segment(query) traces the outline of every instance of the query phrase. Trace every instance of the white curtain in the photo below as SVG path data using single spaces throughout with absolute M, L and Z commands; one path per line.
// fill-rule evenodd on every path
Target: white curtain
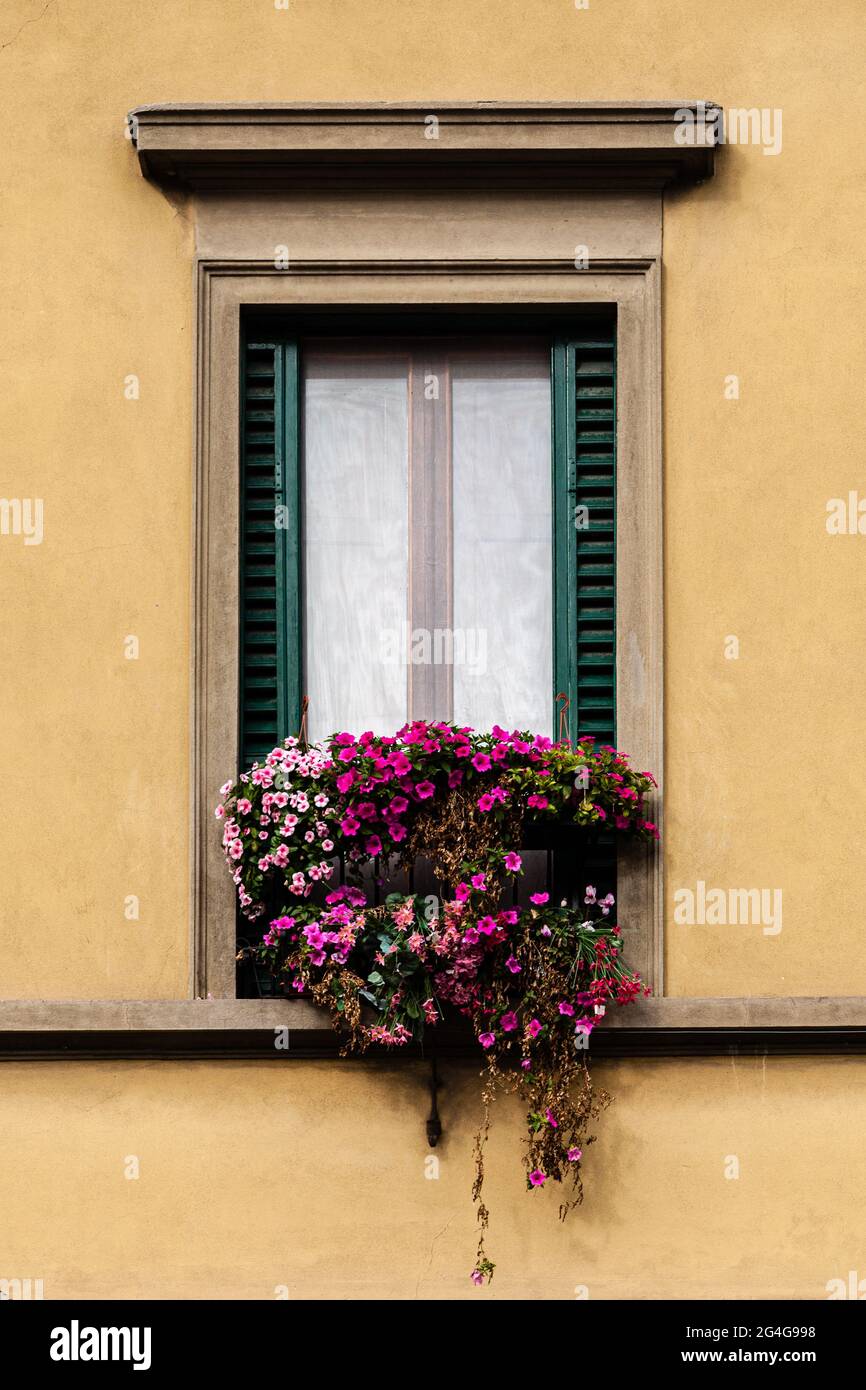
M 339 730 L 393 732 L 406 718 L 406 669 L 398 657 L 389 661 L 384 645 L 388 630 L 402 631 L 406 616 L 408 553 L 408 360 L 327 352 L 305 355 L 303 406 L 304 469 L 305 689 L 310 698 L 308 734 L 313 742 Z
M 372 349 L 361 345 L 311 351 L 304 355 L 304 507 L 306 692 L 310 695 L 309 727 L 312 740 L 341 729 L 391 733 L 409 717 L 437 715 L 484 730 L 496 723 L 550 733 L 552 717 L 552 614 L 551 415 L 548 348 L 408 346 Z
M 454 713 L 456 721 L 484 731 L 494 724 L 549 733 L 552 719 L 552 603 L 551 412 L 549 354 L 542 349 L 534 353 L 489 355 L 454 362 L 452 382 L 453 555 L 454 633 L 465 632 L 464 648 L 485 653 L 486 660 L 454 665 Z

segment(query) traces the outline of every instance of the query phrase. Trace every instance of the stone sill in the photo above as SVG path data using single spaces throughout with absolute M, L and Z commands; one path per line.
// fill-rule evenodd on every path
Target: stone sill
M 326 1017 L 315 1005 L 303 1000 L 220 1000 L 162 1001 L 0 1001 L 0 1056 L 9 1060 L 114 1057 L 245 1057 L 284 1060 L 335 1056 L 340 1048 Z M 761 1054 L 797 1055 L 815 1053 L 842 1055 L 866 1051 L 866 997 L 773 997 L 717 999 L 652 998 L 612 1012 L 592 1035 L 589 1057 Z M 432 1038 L 430 1049 L 391 1053 L 378 1050 L 367 1054 L 367 1060 L 394 1060 L 400 1056 L 479 1057 L 469 1033 L 450 1027 Z M 288 1029 L 288 1048 L 275 1048 L 276 1030 Z

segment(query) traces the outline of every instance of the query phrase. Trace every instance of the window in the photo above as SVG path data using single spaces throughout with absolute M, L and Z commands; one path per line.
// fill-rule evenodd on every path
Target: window
M 601 743 L 615 739 L 614 331 L 612 323 L 587 325 L 581 337 L 500 334 L 303 336 L 249 334 L 244 355 L 242 392 L 241 681 L 241 756 L 246 765 L 299 726 L 302 695 L 309 695 L 308 735 L 315 740 L 344 727 L 388 732 L 411 718 L 444 718 L 486 729 L 496 723 L 548 732 L 593 733 Z

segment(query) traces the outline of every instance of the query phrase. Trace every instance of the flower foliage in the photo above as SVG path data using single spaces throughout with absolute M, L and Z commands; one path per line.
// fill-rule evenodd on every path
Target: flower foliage
M 483 1246 L 487 1215 L 481 1196 L 488 1105 L 497 1087 L 518 1090 L 527 1105 L 526 1181 L 530 1189 L 554 1181 L 571 1184 L 560 1213 L 581 1200 L 580 1166 L 590 1122 L 609 1098 L 591 1087 L 584 1054 L 588 1038 L 610 1003 L 626 1004 L 641 992 L 641 980 L 625 966 L 613 898 L 587 886 L 581 903 L 554 905 L 539 891 L 518 907 L 513 887 L 525 871 L 521 847 L 527 824 L 568 821 L 589 834 L 603 829 L 647 840 L 658 834 L 645 812 L 645 799 L 655 784 L 650 773 L 634 771 L 618 750 L 585 737 L 573 746 L 523 732 L 478 733 L 441 722 L 415 722 L 391 737 L 338 733 L 321 748 L 306 748 L 291 738 L 222 791 L 223 846 L 245 916 L 263 929 L 259 953 L 285 992 L 307 995 L 327 1007 L 348 1048 L 397 1047 L 421 1039 L 450 1009 L 470 1019 L 486 1061 L 485 1120 L 477 1141 L 475 1185 L 482 1234 L 473 1279 L 480 1283 L 494 1272 Z M 444 889 L 441 900 L 392 892 L 380 906 L 369 903 L 370 874 L 389 873 L 426 858 Z M 347 869 L 343 883 L 333 886 L 339 855 Z

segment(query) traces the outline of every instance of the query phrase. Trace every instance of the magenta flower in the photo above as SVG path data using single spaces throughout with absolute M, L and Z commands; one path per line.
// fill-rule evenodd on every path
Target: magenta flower
M 478 1040 L 483 1048 L 488 1049 L 494 1045 L 495 1041 L 495 1034 L 488 1032 L 480 1034 Z
M 570 1162 L 578 1162 L 582 1156 L 582 1150 L 578 1147 L 571 1147 L 567 1152 L 567 1157 Z
M 518 1017 L 515 1011 L 510 1011 L 502 1015 L 500 1022 L 504 1032 L 510 1032 L 515 1030 L 518 1025 Z
M 473 1283 L 477 1286 L 483 1285 L 484 1281 L 484 1276 L 478 1269 L 474 1269 L 471 1274 L 470 1277 Z
M 486 753 L 478 752 L 472 759 L 472 764 L 475 769 L 480 772 L 489 770 L 491 766 L 491 759 Z
M 535 1168 L 528 1176 L 529 1183 L 533 1187 L 540 1187 L 546 1180 L 548 1176 L 540 1170 Z
M 510 851 L 505 856 L 504 862 L 506 870 L 512 873 L 519 873 L 522 867 L 522 859 L 516 852 Z
M 558 1008 L 560 1015 L 569 1016 L 573 1016 L 575 1011 L 573 1005 L 567 1001 L 560 1001 Z
M 366 851 L 369 855 L 374 856 L 381 854 L 382 850 L 382 844 L 378 835 L 371 835 L 366 842 Z
M 535 905 L 540 906 L 546 904 L 549 900 L 549 894 L 545 892 L 541 892 L 530 895 L 530 901 Z
M 549 803 L 547 797 L 537 794 L 531 794 L 528 799 L 527 804 L 530 808 L 539 809 L 546 809 Z
M 474 889 L 481 891 L 485 891 L 487 887 L 486 882 L 486 877 L 484 873 L 479 873 L 471 877 L 471 884 Z
M 521 972 L 522 968 L 516 957 L 512 953 L 505 963 L 506 967 L 513 975 Z
M 435 787 L 433 783 L 429 781 L 423 781 L 416 784 L 415 791 L 419 799 L 429 799 L 435 794 Z
M 547 1108 L 545 1117 L 549 1125 L 554 1129 L 558 1128 L 558 1122 L 549 1108 Z
M 484 812 L 491 810 L 495 802 L 491 794 L 486 793 L 479 797 L 477 803 L 479 809 Z
M 477 924 L 479 932 L 488 936 L 492 934 L 496 929 L 496 922 L 494 918 L 488 915 L 482 918 Z
M 535 1040 L 542 1030 L 542 1025 L 537 1018 L 533 1018 L 527 1026 L 527 1033 Z

